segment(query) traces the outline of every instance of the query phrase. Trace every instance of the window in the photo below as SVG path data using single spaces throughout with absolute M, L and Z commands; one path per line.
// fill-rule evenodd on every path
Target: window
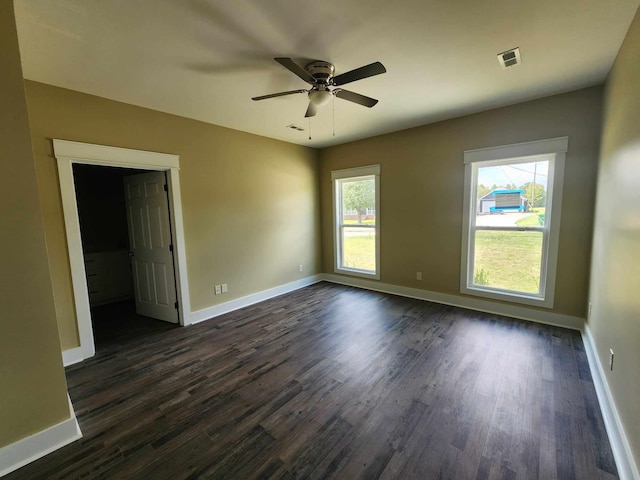
M 551 308 L 553 304 L 560 210 L 565 156 L 567 149 L 568 137 L 552 139 L 465 152 L 465 189 L 462 249 L 461 293 Z
M 380 165 L 332 171 L 332 179 L 334 195 L 334 239 L 335 272 L 340 273 L 379 279 L 379 183 Z

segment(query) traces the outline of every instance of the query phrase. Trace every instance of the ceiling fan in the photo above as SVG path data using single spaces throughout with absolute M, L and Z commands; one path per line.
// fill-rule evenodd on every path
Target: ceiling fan
M 377 104 L 379 100 L 340 88 L 332 88 L 387 72 L 381 62 L 375 62 L 339 75 L 334 76 L 335 68 L 333 64 L 323 61 L 315 61 L 308 64 L 303 68 L 297 64 L 290 58 L 279 57 L 273 59 L 312 86 L 310 89 L 301 89 L 259 96 L 251 98 L 255 101 L 299 93 L 307 93 L 309 98 L 309 105 L 306 112 L 305 117 L 315 116 L 319 107 L 327 104 L 333 96 L 370 108 Z

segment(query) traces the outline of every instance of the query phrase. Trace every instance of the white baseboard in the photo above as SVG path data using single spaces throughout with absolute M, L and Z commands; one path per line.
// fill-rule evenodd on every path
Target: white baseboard
M 621 480 L 640 480 L 640 473 L 634 460 L 632 451 L 616 408 L 606 378 L 605 372 L 597 354 L 595 345 L 588 324 L 585 325 L 582 335 L 593 381 L 611 446 L 618 470 L 618 474 Z
M 82 437 L 82 434 L 79 427 L 71 401 L 69 399 L 70 418 L 60 423 L 35 434 L 4 447 L 0 448 L 0 477 L 8 474 Z
M 292 282 L 236 299 L 217 305 L 190 313 L 190 324 L 198 323 L 263 301 L 316 283 L 322 280 L 321 275 L 315 275 Z
M 582 330 L 585 320 L 582 318 L 546 311 L 466 297 L 382 283 L 381 282 L 332 274 L 322 274 L 321 279 L 329 282 L 412 298 L 479 311 L 501 315 L 576 330 Z

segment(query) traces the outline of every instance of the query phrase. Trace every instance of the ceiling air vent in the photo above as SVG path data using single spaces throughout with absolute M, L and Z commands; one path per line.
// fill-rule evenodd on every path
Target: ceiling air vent
M 519 48 L 516 48 L 500 53 L 497 55 L 500 65 L 504 68 L 512 67 L 521 63 L 521 58 Z
M 287 125 L 286 128 L 288 128 L 299 131 L 304 131 L 304 129 L 298 126 L 291 124 L 289 125 Z

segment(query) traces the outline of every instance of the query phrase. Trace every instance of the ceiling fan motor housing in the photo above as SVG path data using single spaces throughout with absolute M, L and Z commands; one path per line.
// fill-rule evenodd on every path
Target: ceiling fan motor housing
M 310 63 L 305 66 L 305 70 L 319 82 L 319 83 L 328 84 L 330 83 L 330 79 L 333 78 L 335 71 L 334 65 L 328 62 L 322 61 L 315 61 Z

